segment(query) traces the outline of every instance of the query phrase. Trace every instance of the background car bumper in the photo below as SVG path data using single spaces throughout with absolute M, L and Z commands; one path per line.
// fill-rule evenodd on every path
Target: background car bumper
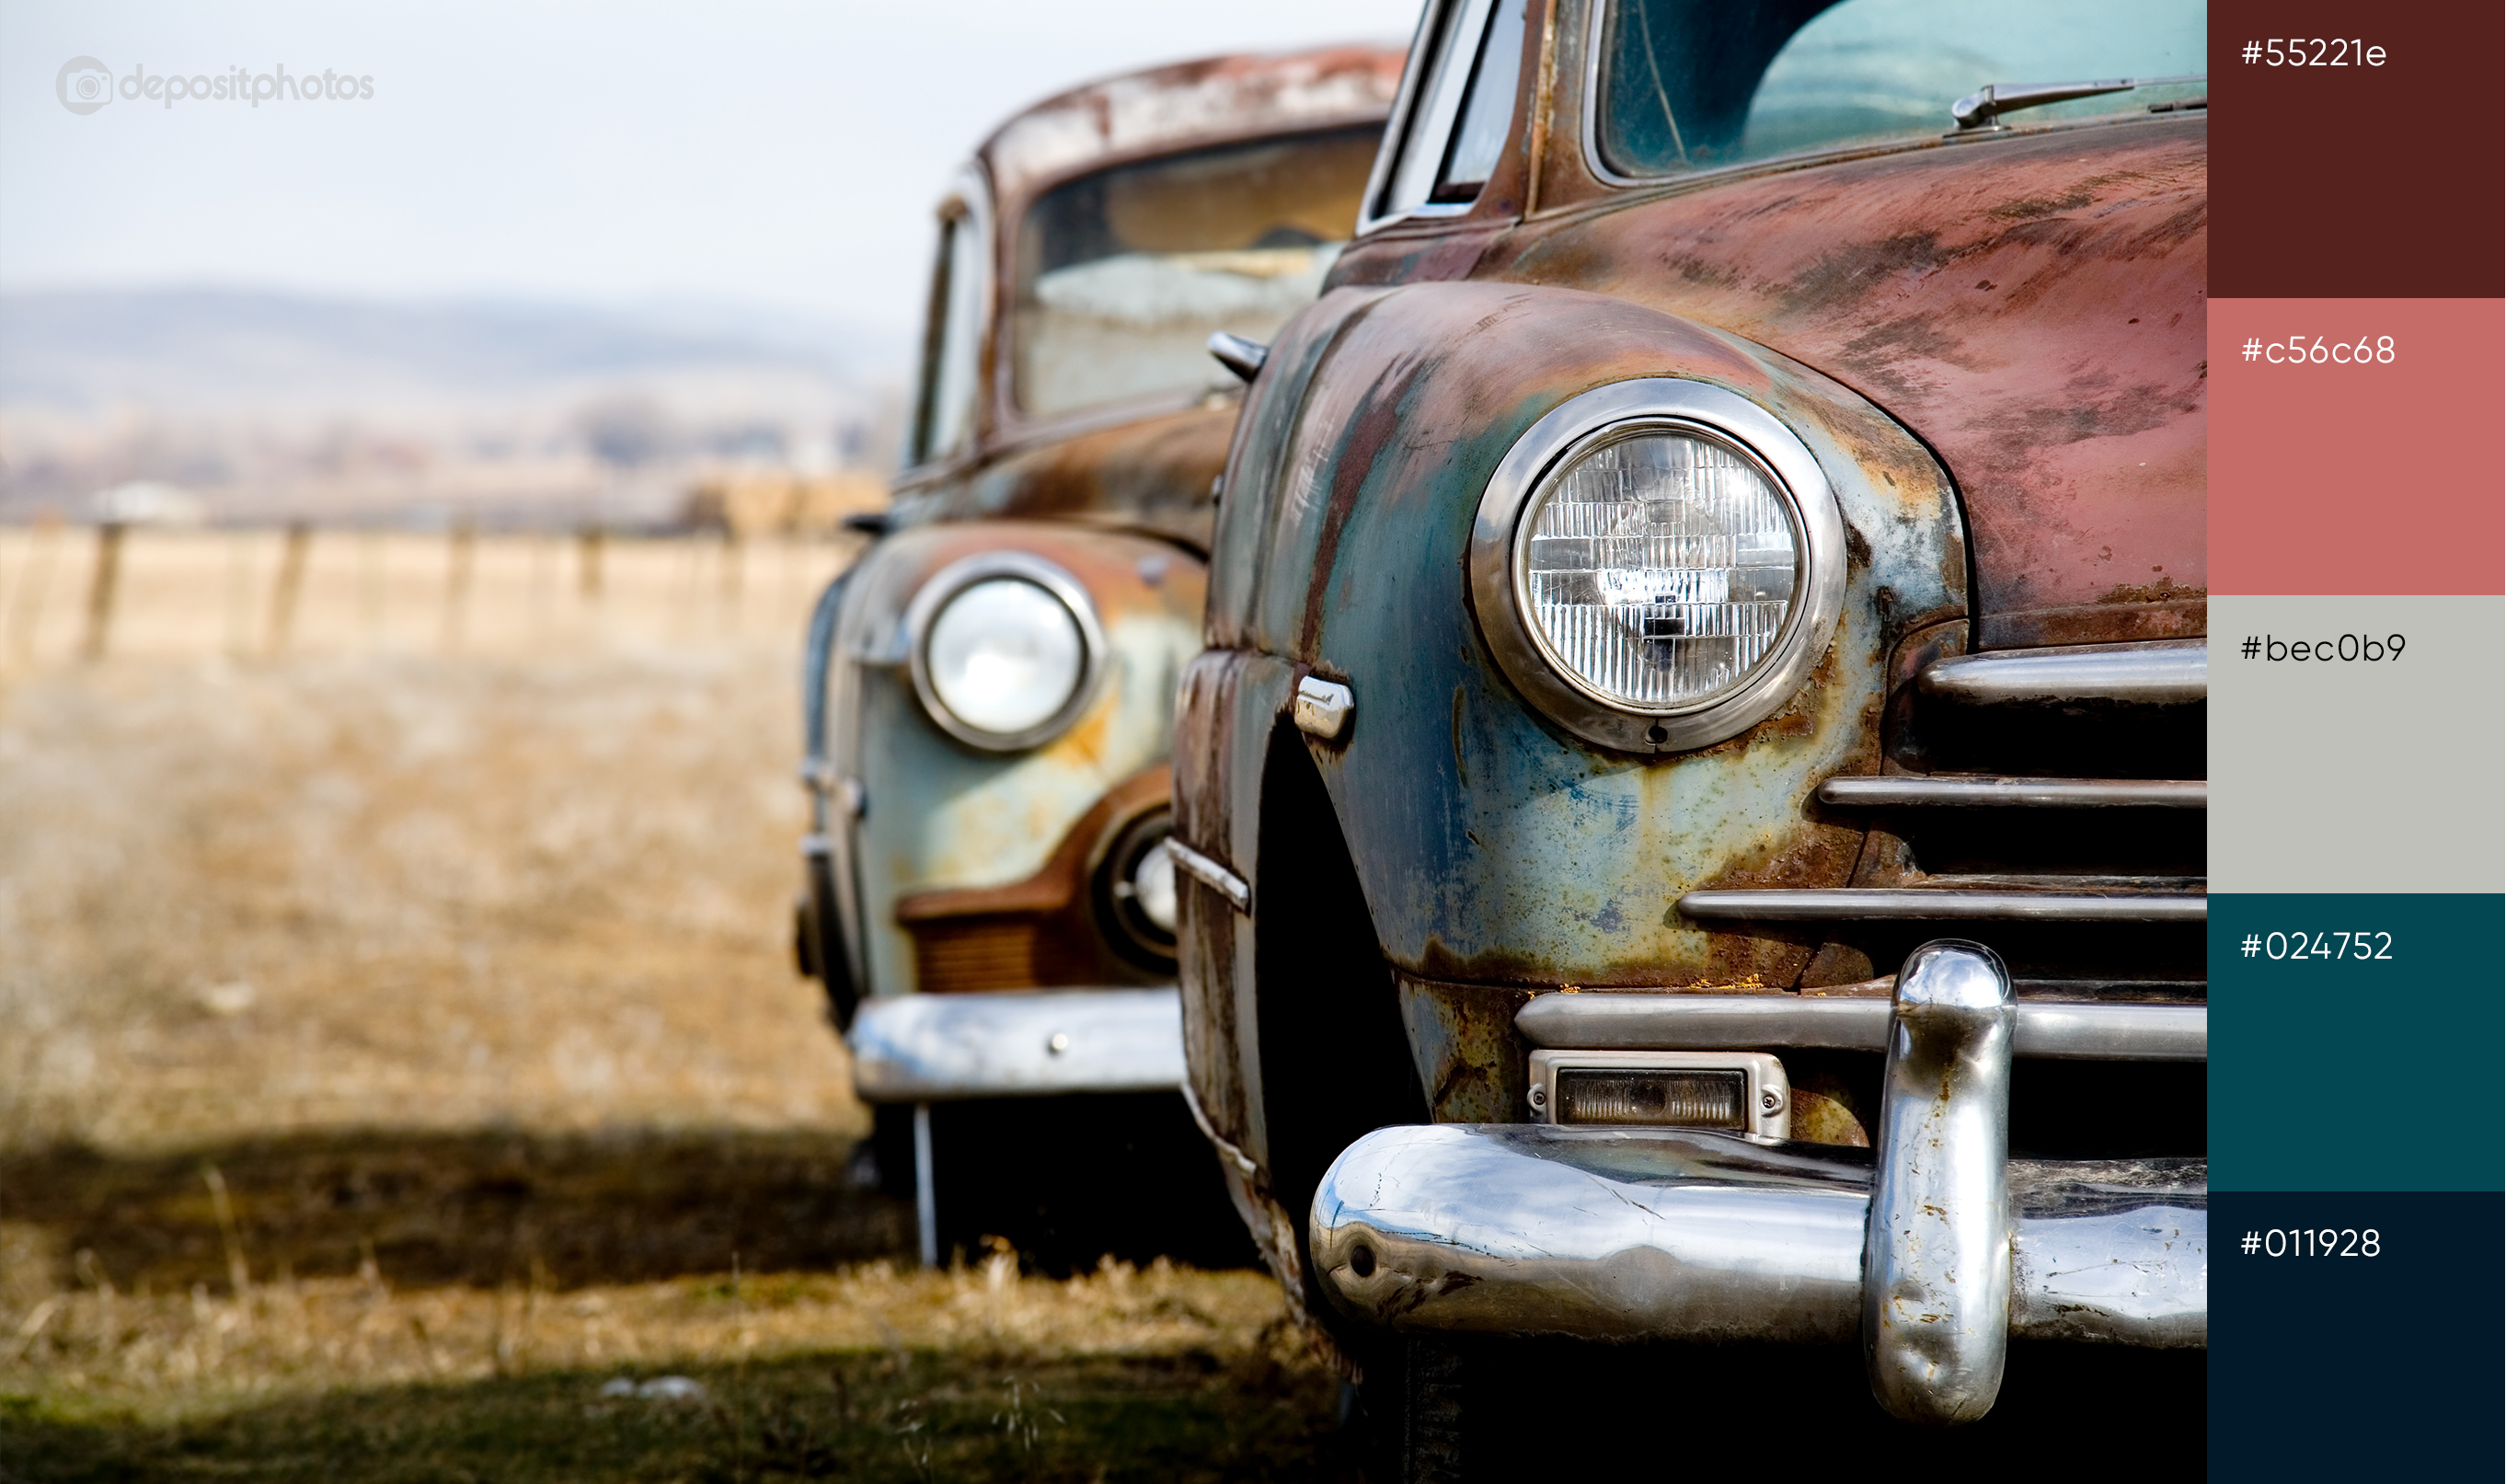
M 1171 1090 L 1182 1086 L 1184 1063 L 1179 994 L 1173 987 L 886 996 L 864 1001 L 846 1037 L 853 1053 L 855 1091 L 867 1103 L 913 1103 L 1011 1096 Z

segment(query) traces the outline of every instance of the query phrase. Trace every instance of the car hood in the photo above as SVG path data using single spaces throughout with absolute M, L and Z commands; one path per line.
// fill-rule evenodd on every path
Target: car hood
M 935 521 L 1018 519 L 1064 521 L 1158 536 L 1206 554 L 1215 522 L 1214 483 L 1222 473 L 1239 403 L 1232 397 L 1178 411 L 1047 436 L 997 452 L 973 467 L 919 481 L 898 492 L 895 515 L 899 525 Z
M 1557 284 L 1624 298 L 1751 339 L 1856 388 L 1930 445 L 1957 480 L 1972 540 L 1977 642 L 1989 646 L 2200 635 L 2205 611 L 2206 126 L 2194 120 L 2095 127 L 1936 147 L 1684 188 L 1511 232 L 1480 259 L 1473 275 Z

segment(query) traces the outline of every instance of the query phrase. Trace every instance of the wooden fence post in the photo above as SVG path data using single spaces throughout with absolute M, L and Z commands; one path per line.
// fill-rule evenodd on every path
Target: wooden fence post
M 448 535 L 448 565 L 444 633 L 447 652 L 457 652 L 463 643 L 466 627 L 466 610 L 471 585 L 475 544 L 475 526 L 467 517 L 452 524 Z
M 602 597 L 603 583 L 602 561 L 605 531 L 599 525 L 590 525 L 581 528 L 579 535 L 580 546 L 579 588 L 581 597 L 588 601 L 597 601 Z
M 302 520 L 287 525 L 280 562 L 273 586 L 266 651 L 273 657 L 283 653 L 289 645 L 306 564 L 312 531 L 309 525 Z
M 122 522 L 108 521 L 98 525 L 95 561 L 87 604 L 87 625 L 79 652 L 83 662 L 100 661 L 107 652 L 125 527 Z

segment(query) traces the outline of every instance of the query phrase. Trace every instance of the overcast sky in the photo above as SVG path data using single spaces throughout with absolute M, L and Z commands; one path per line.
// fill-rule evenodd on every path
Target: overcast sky
M 623 306 L 661 302 L 790 307 L 900 336 L 914 318 L 928 253 L 927 212 L 949 168 L 1003 114 L 1068 84 L 1140 65 L 1222 52 L 1347 40 L 1407 41 L 1420 0 L 940 0 L 660 5 L 644 0 L 525 4 L 45 3 L 0 0 L 0 289 L 221 284 L 392 298 L 486 295 Z M 115 76 L 342 73 L 373 80 L 370 99 L 278 103 L 115 101 L 83 117 L 58 101 L 62 64 L 85 54 Z

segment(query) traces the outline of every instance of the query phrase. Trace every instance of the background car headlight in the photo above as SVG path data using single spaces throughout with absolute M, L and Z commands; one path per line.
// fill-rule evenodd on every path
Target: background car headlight
M 1480 631 L 1502 672 L 1542 713 L 1583 739 L 1624 751 L 1662 752 L 1705 746 L 1741 733 L 1780 708 L 1805 681 L 1830 642 L 1843 609 L 1846 562 L 1843 519 L 1825 471 L 1803 439 L 1768 409 L 1721 386 L 1667 377 L 1606 383 L 1568 399 L 1525 430 L 1500 461 L 1482 495 L 1471 538 L 1468 580 Z
M 1005 750 L 1037 745 L 1075 720 L 1092 688 L 1103 646 L 1092 605 L 1075 581 L 1059 568 L 1028 554 L 1001 551 L 965 559 L 932 577 L 907 613 L 914 685 L 933 720 L 959 740 L 989 749 Z
M 1140 966 L 1162 973 L 1172 973 L 1175 965 L 1178 914 L 1178 888 L 1174 859 L 1169 847 L 1171 810 L 1162 804 L 1138 815 L 1116 834 L 1096 869 L 1095 901 L 1109 941 L 1117 952 Z
M 1603 442 L 1579 454 L 1534 497 L 1521 552 L 1531 627 L 1555 663 L 1608 701 L 1636 709 L 1668 710 L 1704 703 L 1742 684 L 1772 652 L 1784 630 L 1801 565 L 1800 540 L 1787 500 L 1752 455 L 1694 433 L 1649 430 Z

